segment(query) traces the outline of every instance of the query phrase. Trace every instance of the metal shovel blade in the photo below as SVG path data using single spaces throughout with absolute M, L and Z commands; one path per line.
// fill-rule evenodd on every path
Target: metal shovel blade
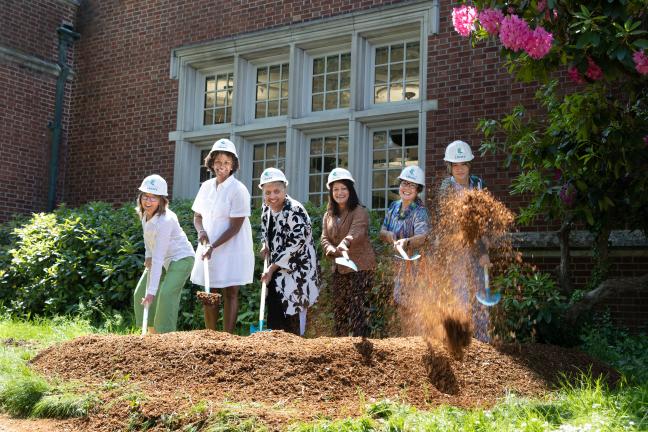
M 204 280 L 205 284 L 205 291 L 206 293 L 210 293 L 210 278 L 209 269 L 208 262 L 209 264 L 209 259 L 205 258 L 203 261 Z
M 407 255 L 407 254 L 402 247 L 402 246 L 398 245 L 396 248 L 399 253 L 399 255 L 395 255 L 395 257 L 408 261 L 412 261 L 417 260 L 421 258 L 421 255 L 417 253 L 411 256 L 411 257 Z
M 359 271 L 356 265 L 353 261 L 349 259 L 348 255 L 349 254 L 345 251 L 342 252 L 343 257 L 338 257 L 334 260 L 336 264 L 348 267 L 355 271 Z
M 141 335 L 144 336 L 147 334 L 148 325 L 148 321 L 149 305 L 145 305 L 143 312 L 142 325 Z
M 476 296 L 477 300 L 482 304 L 486 306 L 493 306 L 498 303 L 501 299 L 501 292 L 491 292 L 489 285 L 489 279 L 488 268 L 484 266 L 484 288 L 482 291 L 481 289 L 477 291 Z

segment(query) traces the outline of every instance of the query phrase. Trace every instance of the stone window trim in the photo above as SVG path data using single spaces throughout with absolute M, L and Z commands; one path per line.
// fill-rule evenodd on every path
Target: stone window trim
M 371 129 L 389 124 L 399 127 L 417 127 L 419 131 L 419 164 L 425 166 L 426 113 L 437 109 L 438 101 L 426 98 L 427 54 L 428 36 L 438 31 L 438 1 L 434 0 L 387 6 L 307 23 L 302 23 L 192 46 L 175 48 L 171 54 L 171 78 L 179 80 L 176 130 L 169 133 L 169 139 L 175 143 L 174 179 L 173 192 L 176 197 L 193 198 L 199 186 L 199 174 L 187 168 L 198 164 L 200 150 L 222 136 L 234 140 L 240 156 L 251 153 L 250 142 L 261 136 L 286 136 L 286 173 L 291 184 L 291 196 L 306 202 L 308 192 L 306 178 L 308 173 L 303 164 L 308 155 L 308 135 L 334 127 L 349 134 L 349 168 L 358 179 L 371 179 L 371 164 L 367 162 L 371 149 Z M 416 100 L 375 105 L 371 103 L 373 94 L 372 65 L 375 47 L 381 44 L 402 42 L 420 40 L 420 98 Z M 351 107 L 313 113 L 309 111 L 311 73 L 303 72 L 313 57 L 328 50 L 340 52 L 349 46 L 351 54 Z M 232 67 L 234 75 L 234 96 L 231 123 L 203 127 L 197 123 L 196 94 L 197 83 L 208 73 L 223 69 L 223 64 Z M 267 56 L 274 56 L 270 62 L 288 62 L 290 70 L 288 112 L 286 116 L 254 119 L 254 101 L 257 66 L 269 63 Z M 241 157 L 242 167 L 237 177 L 251 188 L 251 166 Z M 360 185 L 358 192 L 362 202 L 369 204 L 371 197 L 371 180 Z

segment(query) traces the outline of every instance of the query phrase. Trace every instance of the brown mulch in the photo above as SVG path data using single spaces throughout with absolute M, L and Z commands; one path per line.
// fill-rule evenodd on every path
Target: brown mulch
M 382 339 L 340 338 L 325 337 L 306 339 L 282 332 L 261 332 L 245 337 L 205 330 L 145 336 L 85 336 L 44 350 L 32 360 L 32 366 L 47 375 L 83 381 L 94 387 L 116 377 L 128 375 L 130 383 L 136 383 L 147 396 L 141 410 L 151 418 L 165 413 L 180 412 L 201 400 L 242 402 L 258 408 L 258 416 L 268 423 L 280 427 L 297 417 L 306 420 L 323 415 L 339 417 L 359 414 L 364 401 L 386 398 L 395 399 L 423 408 L 444 404 L 462 407 L 492 406 L 509 391 L 526 396 L 542 395 L 555 385 L 561 374 L 591 370 L 592 376 L 606 375 L 612 384 L 618 379 L 617 373 L 579 351 L 547 345 L 506 346 L 499 349 L 473 339 L 461 361 L 455 360 L 439 345 L 429 345 L 418 337 Z M 91 418 L 86 426 L 94 430 L 111 430 L 113 426 L 102 428 L 101 418 Z M 128 417 L 128 410 L 115 408 L 116 412 L 102 417 Z

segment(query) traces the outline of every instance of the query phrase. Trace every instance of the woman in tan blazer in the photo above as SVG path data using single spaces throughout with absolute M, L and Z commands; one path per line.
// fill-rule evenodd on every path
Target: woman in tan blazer
M 335 332 L 337 336 L 369 336 L 367 299 L 373 284 L 373 275 L 376 263 L 374 252 L 369 240 L 369 215 L 367 209 L 361 205 L 354 187 L 355 182 L 349 171 L 343 168 L 335 168 L 328 176 L 327 187 L 329 191 L 328 209 L 323 218 L 321 242 L 325 256 L 331 259 L 342 256 L 342 251 L 347 251 L 349 258 L 357 265 L 357 272 L 346 266 L 333 263 L 332 288 L 334 310 Z

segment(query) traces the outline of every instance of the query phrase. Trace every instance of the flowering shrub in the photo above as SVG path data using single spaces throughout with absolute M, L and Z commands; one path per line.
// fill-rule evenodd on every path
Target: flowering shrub
M 468 37 L 474 28 L 474 22 L 476 18 L 476 8 L 464 5 L 459 8 L 453 8 L 452 17 L 454 27 L 457 32 L 464 37 Z
M 643 75 L 648 75 L 648 57 L 643 50 L 642 51 L 638 51 L 633 54 L 633 60 L 635 64 L 635 67 L 638 72 Z
M 489 8 L 484 10 L 479 13 L 479 20 L 481 24 L 488 33 L 495 36 L 499 34 L 501 22 L 504 18 L 504 15 L 501 10 L 497 9 L 491 9 Z

